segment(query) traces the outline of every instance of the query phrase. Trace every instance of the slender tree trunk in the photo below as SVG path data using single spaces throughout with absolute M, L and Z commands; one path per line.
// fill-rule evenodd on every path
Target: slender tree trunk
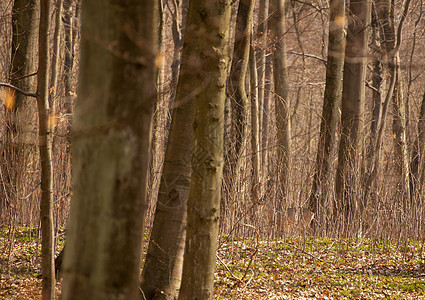
M 375 144 L 377 139 L 379 124 L 381 124 L 383 105 L 383 75 L 384 77 L 383 70 L 384 65 L 383 58 L 383 51 L 378 50 L 374 52 L 373 70 L 371 75 L 372 79 L 372 112 L 369 137 L 366 152 L 366 157 L 364 169 L 362 176 L 364 190 L 364 194 L 367 195 L 360 204 L 360 211 L 364 210 L 366 204 L 365 200 L 369 197 L 375 197 L 376 193 L 375 191 L 376 185 L 371 180 L 371 184 L 366 188 L 368 179 L 372 173 L 379 173 L 378 166 L 374 166 L 374 159 L 375 155 L 379 156 L 381 153 L 375 153 Z M 380 17 L 376 9 L 373 9 L 372 12 L 372 19 L 371 23 L 372 29 L 372 49 L 381 49 L 381 28 L 379 19 Z M 378 6 L 374 3 L 375 8 Z
M 50 18 L 50 0 L 40 0 L 40 19 L 38 52 L 39 58 L 37 93 L 38 97 L 37 102 L 39 118 L 39 145 L 41 169 L 41 191 L 40 214 L 42 237 L 42 261 L 41 265 L 42 275 L 42 299 L 55 299 L 55 286 L 54 255 L 55 251 L 54 246 L 53 202 L 53 178 L 52 155 L 52 138 L 50 124 L 49 91 L 49 43 L 48 34 Z
M 290 113 L 289 108 L 290 104 L 289 97 L 289 89 L 287 65 L 286 59 L 285 24 L 285 0 L 271 0 L 271 8 L 270 27 L 272 34 L 272 39 L 275 41 L 273 53 L 273 64 L 274 86 L 275 97 L 276 119 L 278 146 L 279 173 L 278 186 L 278 201 L 277 206 L 282 212 L 285 202 L 289 200 L 289 190 L 288 186 L 290 173 L 291 157 L 291 134 Z
M 261 181 L 264 183 L 267 177 L 267 160 L 268 146 L 267 142 L 268 136 L 268 113 L 269 115 L 268 107 L 270 91 L 271 64 L 270 59 L 267 59 L 267 55 L 269 47 L 268 40 L 268 26 L 269 4 L 269 0 L 264 0 L 259 2 L 259 23 L 257 41 L 260 41 L 260 47 L 257 58 L 258 60 L 258 87 L 259 85 L 258 93 L 259 117 L 260 147 L 261 155 L 260 159 L 261 163 L 261 168 L 260 166 L 262 176 Z
M 396 83 L 392 99 L 393 107 L 393 133 L 395 137 L 394 142 L 395 154 L 396 158 L 395 161 L 397 173 L 400 177 L 399 185 L 400 197 L 402 199 L 405 212 L 410 205 L 410 181 L 409 183 L 410 165 L 407 146 L 406 125 L 406 114 L 402 89 L 402 80 L 400 66 L 400 56 L 397 54 L 396 63 Z
M 343 86 L 341 112 L 342 110 L 341 123 L 342 128 L 339 149 L 335 188 L 337 197 L 334 209 L 334 218 L 342 214 L 345 218 L 345 224 L 349 225 L 349 219 L 355 212 L 357 204 L 355 197 L 358 184 L 359 175 L 361 143 L 360 138 L 362 137 L 365 96 L 365 87 L 368 44 L 367 46 L 370 20 L 370 0 L 350 1 L 350 17 L 348 23 L 348 30 L 345 54 L 345 61 L 343 75 Z
M 228 72 L 229 54 L 229 33 L 231 5 L 231 0 L 221 1 L 216 3 L 194 0 L 189 2 L 189 11 L 187 29 L 192 28 L 199 36 L 192 37 L 198 39 L 198 53 L 201 53 L 197 68 L 203 70 L 201 79 L 204 84 L 195 97 L 194 109 L 195 113 L 194 128 L 194 153 L 192 163 L 192 171 L 187 214 L 187 232 L 182 283 L 180 294 L 180 299 L 212 299 L 216 251 L 219 225 L 221 186 L 223 163 L 224 106 L 226 94 L 226 80 Z
M 74 51 L 74 31 L 73 29 L 75 25 L 74 22 L 74 8 L 72 4 L 72 0 L 64 0 L 63 5 L 64 15 L 63 19 L 64 27 L 64 38 L 65 42 L 64 57 L 64 80 L 66 101 L 65 106 L 65 113 L 72 113 L 73 85 L 73 79 Z
M 373 151 L 371 151 L 371 164 L 367 173 L 364 186 L 364 192 L 362 209 L 367 206 L 371 193 L 376 185 L 382 142 L 383 135 L 386 123 L 386 117 L 390 100 L 393 98 L 394 90 L 396 86 L 397 78 L 397 58 L 401 43 L 403 24 L 406 18 L 410 3 L 410 0 L 405 1 L 400 21 L 395 35 L 394 25 L 393 27 L 394 18 L 391 17 L 392 4 L 392 0 L 381 0 L 376 4 L 381 27 L 382 25 L 381 38 L 381 51 L 384 53 L 383 58 L 387 63 L 389 71 L 389 76 L 390 80 L 385 99 L 383 103 L 380 121 L 376 128 L 378 128 L 374 145 Z
M 150 126 L 155 88 L 156 32 L 157 1 L 142 1 L 123 0 L 118 3 L 113 0 L 86 0 L 82 12 L 82 50 L 80 74 L 79 99 L 74 114 L 72 139 L 73 195 L 63 270 L 62 299 L 140 299 L 139 285 L 140 263 L 145 206 L 146 179 L 149 156 Z
M 339 109 L 341 98 L 345 44 L 345 34 L 344 30 L 345 16 L 345 0 L 330 0 L 329 30 L 328 53 L 326 71 L 326 82 L 323 107 L 316 162 L 316 168 L 313 180 L 313 184 L 309 201 L 309 207 L 319 219 L 324 217 L 324 213 L 328 208 L 324 206 L 326 196 L 330 181 L 329 172 L 332 162 L 333 149 L 335 145 L 335 139 L 336 129 L 339 118 Z
M 419 118 L 418 125 L 418 139 L 419 157 L 418 168 L 419 192 L 422 192 L 424 190 L 425 178 L 425 91 L 424 93 L 421 105 Z
M 242 169 L 245 164 L 245 156 L 247 144 L 248 112 L 248 98 L 246 90 L 247 81 L 246 76 L 248 69 L 252 23 L 252 18 L 254 6 L 254 0 L 240 0 L 237 14 L 234 49 L 233 54 L 232 67 L 230 77 L 230 92 L 231 97 L 233 126 L 235 135 L 235 156 L 232 162 L 232 169 L 234 174 L 233 179 L 233 185 L 237 188 L 232 194 L 241 196 L 241 202 L 244 202 L 244 190 L 238 187 L 244 185 L 241 179 Z
M 49 105 L 52 110 L 54 109 L 54 99 L 56 94 L 59 69 L 60 51 L 61 31 L 62 9 L 62 0 L 57 0 L 56 7 L 55 29 L 54 33 L 53 42 L 53 55 L 52 74 L 50 83 L 49 98 Z
M 258 79 L 257 72 L 256 59 L 253 47 L 250 47 L 250 68 L 251 90 L 251 147 L 252 155 L 251 153 L 252 169 L 252 201 L 257 201 L 262 194 L 261 171 L 260 139 L 259 130 L 259 99 Z

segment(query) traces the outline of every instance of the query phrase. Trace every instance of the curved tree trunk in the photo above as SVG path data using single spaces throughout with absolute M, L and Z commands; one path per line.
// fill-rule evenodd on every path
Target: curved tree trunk
M 226 94 L 226 80 L 228 72 L 229 54 L 229 32 L 231 5 L 231 0 L 221 1 L 217 3 L 198 0 L 189 1 L 189 9 L 187 29 L 191 28 L 196 35 L 191 38 L 199 40 L 195 59 L 192 60 L 194 70 L 200 69 L 198 74 L 203 85 L 198 87 L 199 91 L 194 97 L 194 109 L 195 113 L 194 126 L 194 153 L 192 161 L 192 170 L 187 215 L 187 231 L 182 282 L 180 294 L 180 299 L 213 299 L 213 286 L 220 211 L 220 205 L 223 163 L 224 106 Z
M 232 64 L 230 79 L 230 86 L 229 93 L 231 98 L 233 126 L 235 138 L 235 146 L 234 157 L 231 164 L 233 173 L 233 184 L 236 188 L 233 192 L 234 195 L 240 195 L 242 203 L 244 201 L 244 189 L 239 187 L 245 185 L 242 181 L 241 174 L 243 173 L 242 169 L 245 163 L 245 156 L 247 144 L 248 128 L 248 98 L 246 90 L 247 83 L 246 78 L 248 69 L 252 23 L 252 18 L 254 6 L 254 0 L 241 0 L 238 8 L 235 33 L 235 39 Z
M 146 179 L 149 156 L 150 126 L 155 88 L 156 30 L 157 1 L 109 0 L 86 0 L 82 12 L 82 34 L 79 100 L 76 105 L 73 123 L 72 147 L 73 179 L 73 194 L 64 261 L 62 299 L 140 299 L 139 283 L 140 263 L 145 206 Z

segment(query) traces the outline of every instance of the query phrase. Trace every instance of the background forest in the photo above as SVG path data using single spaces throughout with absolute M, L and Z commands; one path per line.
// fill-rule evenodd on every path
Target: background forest
M 142 232 L 146 235 L 140 289 L 147 300 L 156 297 L 190 299 L 234 296 L 224 274 L 234 279 L 234 288 L 246 285 L 252 268 L 268 259 L 262 241 L 272 249 L 281 249 L 279 240 L 287 242 L 291 264 L 302 266 L 298 253 L 331 269 L 331 258 L 317 253 L 333 253 L 364 241 L 364 251 L 391 249 L 399 254 L 401 243 L 406 251 L 413 242 L 412 259 L 422 258 L 414 277 L 423 281 L 423 245 L 425 237 L 425 3 L 421 0 L 238 0 L 205 4 L 197 0 L 126 1 L 116 5 L 113 1 L 77 0 L 1 0 L 0 5 L 0 223 L 2 234 L 1 266 L 12 270 L 21 235 L 43 245 L 30 261 L 30 265 L 41 263 L 44 299 L 55 298 L 54 256 L 59 256 L 66 236 L 62 294 L 65 299 L 93 299 L 122 293 L 130 300 L 137 291 Z M 82 285 L 78 274 L 88 266 L 94 279 Z M 222 268 L 214 275 L 216 247 Z M 240 267 L 236 261 L 239 256 L 248 260 Z M 348 243 L 334 249 L 335 240 Z M 413 289 L 415 293 L 425 294 L 425 289 Z M 230 259 L 224 249 L 234 253 Z

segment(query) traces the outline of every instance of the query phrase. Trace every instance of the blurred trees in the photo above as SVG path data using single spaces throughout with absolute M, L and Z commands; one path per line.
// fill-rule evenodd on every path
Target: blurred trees
M 118 4 L 113 1 L 94 1 L 84 1 L 82 12 L 82 50 L 79 87 L 79 96 L 73 120 L 72 152 L 73 166 L 73 195 L 71 213 L 67 236 L 67 246 L 64 259 L 62 298 L 67 299 L 95 299 L 118 298 L 133 299 L 138 298 L 138 291 L 140 268 L 140 256 L 145 209 L 145 195 L 147 170 L 149 159 L 150 126 L 155 92 L 155 61 L 157 53 L 156 44 L 156 1 L 122 1 Z
M 50 129 L 29 110 L 20 110 L 19 94 L 15 92 L 17 113 L 9 111 L 10 92 L 3 90 L 0 130 L 1 153 L 0 170 L 1 224 L 14 228 L 19 224 L 39 224 L 38 202 L 41 198 L 39 160 L 35 154 L 39 145 L 34 132 L 52 134 L 53 165 L 56 170 L 52 188 L 54 221 L 59 227 L 67 224 L 71 177 L 69 145 L 73 104 L 78 95 L 73 127 L 73 214 L 67 240 L 73 245 L 68 254 L 64 289 L 66 293 L 78 285 L 77 273 L 87 265 L 94 274 L 106 274 L 120 263 L 114 278 L 101 277 L 105 285 L 125 279 L 137 288 L 136 273 L 142 228 L 144 204 L 147 208 L 147 229 L 150 239 L 141 288 L 148 298 L 154 295 L 177 297 L 184 249 L 186 202 L 189 198 L 189 235 L 194 243 L 208 236 L 210 244 L 199 241 L 196 251 L 205 246 L 202 265 L 192 263 L 193 248 L 188 248 L 182 297 L 203 288 L 210 294 L 216 236 L 250 237 L 258 232 L 265 236 L 310 234 L 304 226 L 314 213 L 316 235 L 420 238 L 424 227 L 423 176 L 424 60 L 425 46 L 423 39 L 425 7 L 422 1 L 394 0 L 324 1 L 217 1 L 204 6 L 191 0 L 190 21 L 185 25 L 186 1 L 162 0 L 159 20 L 142 14 L 149 8 L 128 0 L 119 13 L 112 2 L 88 2 L 82 9 L 87 27 L 83 30 L 82 59 L 80 63 L 79 23 L 80 1 L 63 0 L 63 30 L 56 26 L 57 47 L 53 47 L 54 25 L 48 33 L 49 50 L 56 49 L 57 66 L 47 74 L 58 78 L 52 97 L 55 114 L 48 114 Z M 38 56 L 30 51 L 22 56 L 26 61 L 19 67 L 19 51 L 24 50 L 24 42 L 16 43 L 34 28 L 29 25 L 13 34 L 23 9 L 12 9 L 12 4 L 33 3 L 33 12 L 40 7 L 33 2 L 7 0 L 0 3 L 1 57 L 1 79 L 32 93 L 36 89 L 22 86 L 24 80 L 34 81 Z M 161 22 L 161 51 L 152 50 L 150 42 L 129 24 L 133 19 L 148 26 Z M 155 98 L 156 102 L 152 133 L 152 159 L 147 159 L 148 121 Z M 224 127 L 226 165 L 223 180 L 219 179 L 221 164 L 215 161 L 221 154 L 221 131 Z M 226 107 L 225 122 L 220 113 L 224 93 L 227 99 L 236 100 Z M 23 136 L 10 121 L 26 122 L 28 128 Z M 81 65 L 80 93 L 75 92 L 76 79 L 74 75 Z M 17 158 L 25 144 L 31 150 L 25 161 Z M 148 199 L 144 202 L 145 172 L 149 168 Z M 126 252 L 128 259 L 122 265 L 117 253 Z M 154 65 L 160 67 L 158 78 L 152 73 Z M 143 163 L 136 158 L 136 153 L 143 153 Z M 77 288 L 82 294 L 87 286 L 81 285 Z M 205 187 L 212 176 L 211 187 Z

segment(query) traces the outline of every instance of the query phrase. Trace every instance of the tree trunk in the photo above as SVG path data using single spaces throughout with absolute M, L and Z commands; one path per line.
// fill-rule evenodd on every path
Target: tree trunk
M 259 123 L 259 96 L 258 81 L 256 61 L 255 52 L 253 51 L 253 47 L 250 47 L 250 69 L 251 91 L 251 150 L 252 174 L 252 201 L 258 201 L 262 194 L 261 181 L 261 165 L 260 146 Z
M 39 145 L 41 169 L 41 191 L 40 214 L 42 237 L 42 251 L 41 249 L 42 259 L 41 267 L 42 273 L 42 299 L 55 299 L 55 286 L 54 255 L 55 251 L 54 246 L 53 202 L 53 178 L 52 155 L 52 137 L 50 123 L 49 92 L 49 44 L 48 34 L 50 18 L 50 0 L 40 0 L 40 21 L 38 50 L 39 60 L 37 91 L 37 101 L 39 120 Z
M 278 183 L 278 194 L 279 194 L 277 206 L 282 212 L 285 202 L 289 200 L 289 190 L 288 186 L 289 180 L 291 160 L 291 130 L 289 106 L 290 105 L 289 96 L 289 89 L 287 65 L 286 59 L 285 24 L 285 0 L 271 0 L 271 6 L 270 27 L 272 34 L 272 39 L 275 41 L 273 53 L 273 65 L 274 85 L 275 97 L 276 119 L 278 146 L 279 176 Z
M 67 248 L 64 256 L 62 295 L 63 299 L 140 299 L 139 286 L 140 263 L 145 204 L 147 165 L 149 160 L 150 127 L 155 87 L 156 32 L 157 1 L 141 1 L 123 0 L 118 3 L 112 0 L 102 1 L 84 1 L 82 20 L 82 50 L 80 74 L 79 98 L 74 115 L 72 143 L 73 183 L 73 196 L 67 236 Z
M 379 49 L 383 54 L 383 58 L 387 63 L 389 71 L 389 75 L 390 81 L 387 90 L 386 96 L 382 106 L 382 110 L 379 124 L 377 126 L 376 140 L 374 143 L 373 151 L 370 152 L 370 166 L 367 172 L 364 187 L 364 192 L 362 209 L 367 206 L 372 191 L 375 188 L 380 160 L 380 154 L 383 135 L 386 123 L 386 117 L 389 103 L 393 96 L 397 81 L 397 58 L 401 43 L 402 29 L 410 4 L 410 0 L 406 0 L 404 4 L 403 10 L 396 35 L 393 23 L 395 18 L 391 17 L 392 4 L 392 0 L 380 0 L 377 4 L 377 11 L 380 25 L 382 26 L 381 37 L 381 48 Z
M 52 110 L 55 108 L 53 106 L 57 88 L 57 81 L 59 70 L 60 49 L 61 31 L 62 9 L 62 0 L 57 0 L 56 6 L 56 10 L 55 27 L 53 41 L 53 55 L 52 74 L 50 83 L 49 98 L 49 105 Z
M 63 18 L 64 28 L 65 49 L 64 50 L 64 80 L 66 101 L 65 106 L 65 112 L 69 114 L 72 113 L 73 85 L 73 69 L 75 52 L 74 51 L 74 43 L 75 39 L 74 34 L 77 32 L 74 32 L 74 8 L 72 4 L 72 0 L 63 0 L 63 6 L 64 14 Z
M 410 205 L 410 184 L 409 180 L 410 168 L 409 158 L 407 146 L 406 125 L 406 114 L 402 89 L 402 80 L 400 66 L 400 56 L 397 54 L 395 69 L 396 67 L 396 82 L 392 99 L 393 107 L 393 134 L 395 137 L 394 141 L 395 157 L 396 171 L 399 177 L 399 186 L 400 198 L 402 201 L 405 212 Z
M 267 175 L 267 157 L 268 121 L 268 102 L 270 91 L 270 79 L 271 67 L 270 58 L 268 59 L 267 55 L 269 47 L 268 42 L 268 24 L 269 4 L 269 0 L 264 0 L 259 2 L 259 24 L 258 28 L 257 41 L 260 44 L 257 56 L 258 62 L 258 86 L 259 126 L 260 151 L 261 151 L 260 159 L 261 165 L 260 169 L 262 176 L 261 180 L 263 185 L 266 181 Z
M 1 125 L 4 129 L 5 139 L 1 146 L 2 148 L 0 160 L 4 162 L 0 167 L 3 175 L 4 184 L 0 186 L 0 213 L 2 216 L 7 208 L 13 213 L 14 208 L 19 206 L 19 196 L 27 194 L 28 182 L 28 166 L 34 158 L 31 154 L 31 148 L 30 144 L 36 144 L 37 140 L 33 133 L 33 117 L 36 112 L 35 100 L 29 99 L 24 95 L 10 90 L 9 99 L 5 105 L 5 122 Z M 37 58 L 39 17 L 40 11 L 39 0 L 15 0 L 13 4 L 12 15 L 12 42 L 11 59 L 10 64 L 11 68 L 9 76 L 11 84 L 27 92 L 35 92 L 37 85 L 36 76 L 38 63 Z
M 254 0 L 240 0 L 237 15 L 235 34 L 235 39 L 232 64 L 230 79 L 230 86 L 229 93 L 231 98 L 233 126 L 235 138 L 235 156 L 231 161 L 231 165 L 233 173 L 233 185 L 236 189 L 233 192 L 234 196 L 239 195 L 244 203 L 244 189 L 239 187 L 244 185 L 241 176 L 243 167 L 245 163 L 245 156 L 247 144 L 248 108 L 248 98 L 246 90 L 247 81 L 246 76 L 248 69 L 252 23 L 252 18 L 254 6 Z
M 180 299 L 213 299 L 213 286 L 220 211 L 221 185 L 223 160 L 224 109 L 227 71 L 229 60 L 229 33 L 231 5 L 231 0 L 221 1 L 216 3 L 194 0 L 189 2 L 189 10 L 187 30 L 192 27 L 194 32 L 199 33 L 195 37 L 198 41 L 197 55 L 194 63 L 198 63 L 197 67 L 202 70 L 200 79 L 203 83 L 195 97 L 194 108 L 195 113 L 194 128 L 194 153 L 192 161 L 192 171 L 187 214 L 187 233 Z
M 313 184 L 309 200 L 309 207 L 319 219 L 323 218 L 323 214 L 327 208 L 324 205 L 328 188 L 330 183 L 329 172 L 332 162 L 333 149 L 335 145 L 335 139 L 336 129 L 339 118 L 339 109 L 341 98 L 345 44 L 345 33 L 344 29 L 345 17 L 345 0 L 330 0 L 329 30 L 328 53 L 326 71 L 326 83 L 324 95 L 324 99 L 316 162 L 316 168 L 313 180 Z
M 419 154 L 418 171 L 418 176 L 419 186 L 418 191 L 421 192 L 424 190 L 425 178 L 425 91 L 424 93 L 421 105 L 419 118 L 418 125 L 418 150 Z
M 345 224 L 348 225 L 349 219 L 355 212 L 357 206 L 355 196 L 358 185 L 360 160 L 361 143 L 359 139 L 362 137 L 364 106 L 365 100 L 365 87 L 368 44 L 367 46 L 370 20 L 370 0 L 363 0 L 361 1 L 350 2 L 350 17 L 348 22 L 347 39 L 345 53 L 345 61 L 343 75 L 343 85 L 341 111 L 341 126 L 342 126 L 338 158 L 335 187 L 337 197 L 334 209 L 334 217 L 345 216 Z
M 205 73 L 205 68 L 192 58 L 199 56 L 198 49 L 203 46 L 199 40 L 198 26 L 193 26 L 189 23 L 185 34 L 180 73 L 171 124 L 168 139 L 154 220 L 150 241 L 145 263 L 143 270 L 141 287 L 146 299 L 176 299 L 180 288 L 186 235 L 186 214 L 191 175 L 191 164 L 193 145 L 194 98 L 200 93 L 202 88 L 208 83 Z

